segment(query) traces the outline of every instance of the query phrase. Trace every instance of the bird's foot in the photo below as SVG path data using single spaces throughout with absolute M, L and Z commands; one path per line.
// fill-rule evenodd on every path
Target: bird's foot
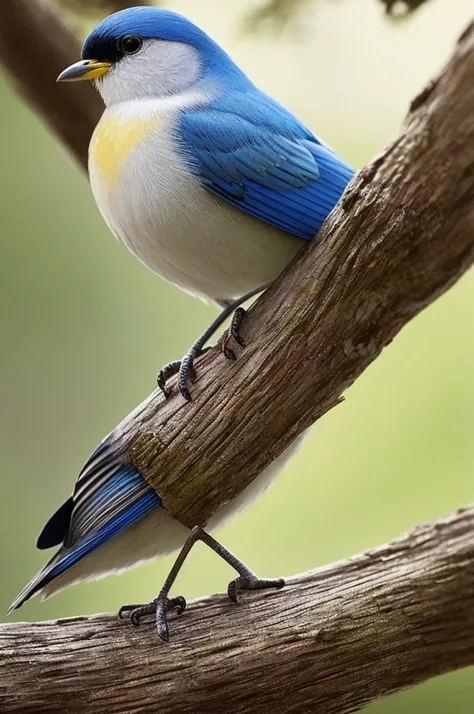
M 139 626 L 141 618 L 148 615 L 155 615 L 157 632 L 161 639 L 167 642 L 169 641 L 169 634 L 167 622 L 167 613 L 175 609 L 178 616 L 182 614 L 186 607 L 186 601 L 181 595 L 170 599 L 164 594 L 159 594 L 151 603 L 125 605 L 120 608 L 118 615 L 120 619 L 128 618 L 134 626 Z
M 283 588 L 285 584 L 285 580 L 281 578 L 277 579 L 262 579 L 258 577 L 250 571 L 247 574 L 241 575 L 230 582 L 227 589 L 228 595 L 231 601 L 238 604 L 238 597 L 240 593 L 246 590 L 255 590 L 271 588 L 279 589 Z
M 181 394 L 186 401 L 191 401 L 191 395 L 189 389 L 189 384 L 195 380 L 196 376 L 194 365 L 194 360 L 212 348 L 210 347 L 198 350 L 192 347 L 181 360 L 177 360 L 169 363 L 162 368 L 157 376 L 157 385 L 167 399 L 170 397 L 172 392 L 171 388 L 166 384 L 173 376 L 178 375 L 178 387 Z
M 240 347 L 245 347 L 245 342 L 240 333 L 240 329 L 246 314 L 246 310 L 240 306 L 234 313 L 229 327 L 227 331 L 227 334 L 222 343 L 222 350 L 225 357 L 230 360 L 235 361 L 236 359 L 236 353 L 228 345 L 231 340 L 234 340 Z

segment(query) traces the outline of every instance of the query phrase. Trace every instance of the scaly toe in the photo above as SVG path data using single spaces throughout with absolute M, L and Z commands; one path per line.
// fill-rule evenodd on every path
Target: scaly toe
M 179 372 L 181 365 L 181 360 L 176 360 L 165 365 L 160 371 L 157 376 L 157 386 L 162 392 L 166 399 L 167 399 L 171 396 L 172 392 L 171 388 L 166 385 L 168 380 Z
M 261 579 L 252 574 L 250 575 L 242 575 L 230 582 L 227 590 L 230 600 L 235 603 L 238 603 L 238 597 L 241 592 L 247 590 L 255 590 L 271 588 L 280 589 L 286 584 L 283 578 L 275 579 Z
M 176 610 L 178 616 L 182 614 L 186 607 L 186 600 L 181 595 L 170 599 L 166 597 L 163 598 L 157 597 L 156 616 L 156 627 L 159 637 L 167 643 L 169 640 L 169 630 L 167 620 L 167 613 L 173 610 Z
M 128 617 L 129 621 L 135 626 L 139 626 L 142 617 L 156 613 L 156 600 L 145 604 L 139 604 L 125 605 L 120 608 L 118 615 L 120 619 L 124 619 Z
M 245 308 L 239 307 L 235 312 L 232 318 L 232 320 L 227 332 L 227 335 L 222 344 L 222 350 L 225 357 L 230 360 L 235 361 L 236 359 L 236 353 L 227 345 L 232 338 L 239 346 L 244 347 L 246 346 L 245 342 L 239 331 L 246 314 Z
M 143 604 L 130 604 L 128 605 L 123 605 L 120 609 L 118 613 L 118 618 L 122 620 L 127 618 L 132 610 L 136 609 L 143 606 Z

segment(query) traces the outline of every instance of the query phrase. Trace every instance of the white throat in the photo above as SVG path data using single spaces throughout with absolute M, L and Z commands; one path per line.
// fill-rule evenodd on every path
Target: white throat
M 120 103 L 132 100 L 170 97 L 187 91 L 198 81 L 202 73 L 202 67 L 198 50 L 188 44 L 162 40 L 146 40 L 141 50 L 135 55 L 125 56 L 105 75 L 94 82 L 107 107 Z

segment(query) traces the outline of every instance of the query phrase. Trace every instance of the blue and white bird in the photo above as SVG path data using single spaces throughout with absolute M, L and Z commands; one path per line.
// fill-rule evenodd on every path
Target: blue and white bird
M 287 110 L 257 88 L 220 47 L 207 34 L 179 14 L 157 8 L 137 7 L 115 13 L 97 25 L 84 42 L 81 60 L 61 73 L 59 81 L 93 80 L 107 105 L 91 139 L 89 159 L 90 181 L 97 204 L 112 232 L 155 273 L 190 293 L 229 308 L 275 279 L 307 240 L 311 240 L 338 201 L 354 171 Z M 79 580 L 96 578 L 176 550 L 186 541 L 190 532 L 161 508 L 160 499 L 135 467 L 131 467 L 114 431 L 93 454 L 80 475 L 73 494 L 49 521 L 38 540 L 39 549 L 61 544 L 60 550 L 11 605 L 14 609 L 38 591 L 47 596 Z M 288 450 L 207 525 L 211 531 L 254 499 L 276 475 L 289 455 Z M 197 530 L 191 538 L 204 540 L 239 570 L 238 587 L 280 586 L 281 581 L 260 581 L 205 532 Z M 173 606 L 182 609 L 182 602 L 166 599 L 173 576 L 154 603 L 160 635 L 166 636 L 165 612 Z M 186 396 L 189 367 L 202 345 L 191 349 L 181 366 L 180 389 Z M 149 609 L 135 610 L 132 621 Z
M 312 239 L 342 194 L 354 172 L 326 145 L 288 111 L 257 88 L 218 45 L 210 37 L 184 17 L 170 11 L 147 7 L 137 7 L 112 14 L 94 29 L 84 43 L 81 61 L 62 72 L 58 81 L 94 80 L 107 107 L 91 139 L 89 158 L 90 181 L 97 204 L 112 232 L 154 272 L 186 291 L 227 308 L 225 315 L 247 295 L 271 283 L 301 248 L 303 241 Z M 188 397 L 186 379 L 203 341 L 183 361 L 180 383 L 181 392 Z

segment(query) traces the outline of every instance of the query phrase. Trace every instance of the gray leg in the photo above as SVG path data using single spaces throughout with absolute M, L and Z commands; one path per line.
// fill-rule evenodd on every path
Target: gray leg
M 188 384 L 195 378 L 194 361 L 197 357 L 204 353 L 204 345 L 221 326 L 232 313 L 236 311 L 223 347 L 224 355 L 229 359 L 235 360 L 237 355 L 226 345 L 231 338 L 244 347 L 244 343 L 238 331 L 246 312 L 239 306 L 247 300 L 266 289 L 267 285 L 253 290 L 235 301 L 216 300 L 216 302 L 224 308 L 219 315 L 191 347 L 182 359 L 171 362 L 161 369 L 157 377 L 157 385 L 167 399 L 171 394 L 171 390 L 166 384 L 171 377 L 178 374 L 178 385 L 180 393 L 187 401 L 191 401 L 191 396 Z
M 260 579 L 235 556 L 204 530 L 196 526 L 192 530 L 169 573 L 157 597 L 151 602 L 143 605 L 139 604 L 125 605 L 119 610 L 119 616 L 122 620 L 124 615 L 128 615 L 132 624 L 138 625 L 141 617 L 151 614 L 156 614 L 156 625 L 159 636 L 166 641 L 170 640 L 167 621 L 167 614 L 171 609 L 176 609 L 179 615 L 183 612 L 186 606 L 186 602 L 183 597 L 169 598 L 169 592 L 187 556 L 195 543 L 199 540 L 203 542 L 221 557 L 239 573 L 239 577 L 229 583 L 227 591 L 230 599 L 234 602 L 238 602 L 239 591 L 272 588 L 281 589 L 286 582 L 282 579 Z

